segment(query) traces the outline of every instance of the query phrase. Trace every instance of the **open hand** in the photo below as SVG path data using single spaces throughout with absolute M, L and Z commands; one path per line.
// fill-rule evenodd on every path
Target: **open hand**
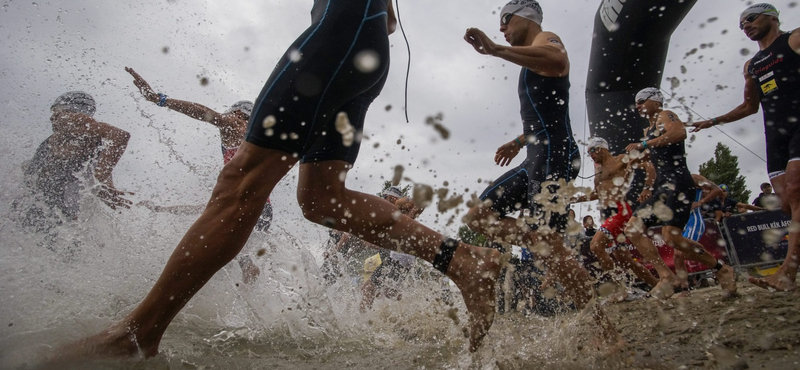
M 510 164 L 511 160 L 518 154 L 521 148 L 513 141 L 504 144 L 497 149 L 494 159 L 496 164 L 502 167 Z
M 94 187 L 93 191 L 95 195 L 109 207 L 115 210 L 119 207 L 129 209 L 133 202 L 123 197 L 133 195 L 135 193 L 118 190 L 114 187 L 103 184 L 99 184 Z
M 134 77 L 133 83 L 137 87 L 144 97 L 147 100 L 151 102 L 157 102 L 159 98 L 157 93 L 155 93 L 148 83 L 136 72 L 130 67 L 125 67 L 125 70 L 129 73 Z

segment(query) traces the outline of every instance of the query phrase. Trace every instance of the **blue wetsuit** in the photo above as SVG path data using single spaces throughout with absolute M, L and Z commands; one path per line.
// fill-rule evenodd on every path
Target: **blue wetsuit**
M 493 210 L 503 215 L 527 208 L 537 223 L 530 225 L 534 229 L 546 224 L 560 231 L 565 231 L 567 223 L 567 210 L 552 212 L 548 217 L 541 204 L 534 201 L 533 197 L 542 192 L 542 184 L 546 181 L 564 180 L 568 182 L 576 178 L 580 168 L 580 156 L 578 147 L 573 138 L 569 116 L 569 89 L 570 85 L 568 76 L 556 77 L 547 77 L 541 76 L 526 68 L 522 68 L 518 88 L 523 126 L 523 131 L 528 141 L 526 159 L 517 167 L 507 172 L 492 183 L 481 195 L 482 200 L 491 199 Z M 559 186 L 551 183 L 547 188 L 548 199 L 555 200 Z
M 691 210 L 689 219 L 683 231 L 683 236 L 694 241 L 699 241 L 705 232 L 705 222 L 702 213 L 702 207 L 698 207 Z M 694 202 L 698 202 L 703 198 L 703 193 L 701 189 L 697 189 Z
M 302 163 L 329 160 L 342 160 L 354 164 L 360 147 L 360 135 L 368 107 L 379 94 L 385 82 L 389 65 L 389 46 L 387 26 L 387 0 L 316 0 L 311 12 L 312 24 L 290 47 L 276 66 L 257 99 L 250 119 L 246 140 L 256 145 L 285 152 L 297 157 Z M 355 132 L 355 139 L 352 145 L 344 145 L 342 135 L 335 128 L 336 117 L 339 112 L 346 112 Z M 274 117 L 274 126 L 265 125 L 265 118 Z M 358 62 L 368 67 L 357 68 Z

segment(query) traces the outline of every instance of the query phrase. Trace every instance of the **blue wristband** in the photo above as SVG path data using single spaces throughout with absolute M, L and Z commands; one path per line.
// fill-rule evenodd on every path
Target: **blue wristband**
M 715 117 L 711 119 L 711 120 L 713 124 L 713 126 L 715 126 L 719 124 L 719 122 L 717 118 Z
M 648 149 L 649 147 L 646 141 L 642 141 L 641 143 L 643 147 L 643 149 Z
M 518 137 L 515 137 L 514 141 L 521 149 L 524 146 L 521 141 L 520 141 Z
M 160 93 L 158 93 L 159 101 L 158 99 L 157 105 L 161 107 L 164 107 L 166 104 L 167 95 Z

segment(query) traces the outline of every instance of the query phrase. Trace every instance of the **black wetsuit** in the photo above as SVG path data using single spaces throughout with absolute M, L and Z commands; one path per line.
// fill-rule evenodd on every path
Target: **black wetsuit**
M 764 118 L 767 154 L 767 168 L 770 178 L 784 174 L 789 161 L 800 160 L 800 131 L 798 127 L 800 118 L 800 56 L 788 44 L 790 33 L 783 33 L 767 48 L 755 54 L 746 71 L 755 81 L 759 95 Z
M 247 141 L 256 145 L 285 152 L 297 157 L 302 163 L 329 160 L 342 160 L 354 164 L 360 147 L 360 135 L 368 107 L 379 94 L 385 82 L 389 65 L 389 45 L 387 27 L 387 0 L 316 0 L 311 12 L 312 24 L 290 47 L 276 66 L 257 99 L 246 136 Z M 339 112 L 346 112 L 356 134 L 352 145 L 343 144 L 343 135 L 335 129 L 335 121 Z M 274 117 L 274 126 L 265 123 L 265 118 Z M 367 67 L 357 68 L 357 64 Z
M 90 148 L 78 155 L 72 155 L 62 158 L 55 155 L 52 150 L 53 140 L 51 136 L 40 144 L 33 158 L 25 169 L 26 183 L 32 188 L 48 207 L 60 210 L 66 219 L 71 220 L 77 219 L 79 207 L 80 192 L 84 184 L 84 177 L 80 174 L 88 174 L 91 162 L 96 158 L 101 142 L 97 141 L 84 146 Z
M 575 179 L 580 169 L 580 156 L 578 147 L 573 138 L 569 116 L 569 89 L 570 85 L 568 76 L 558 77 L 543 77 L 526 68 L 522 68 L 518 87 L 523 125 L 523 132 L 528 140 L 526 159 L 520 165 L 501 176 L 482 192 L 480 199 L 492 199 L 492 210 L 504 215 L 527 208 L 538 224 L 529 225 L 534 228 L 547 224 L 560 231 L 565 231 L 567 223 L 567 212 L 566 208 L 561 212 L 551 212 L 549 220 L 542 205 L 533 201 L 533 197 L 542 192 L 542 184 L 546 181 L 563 180 L 567 182 Z M 552 184 L 547 186 L 549 198 L 554 201 L 558 185 Z
M 686 163 L 686 157 L 684 141 L 664 146 L 650 148 L 650 157 L 657 173 L 653 195 L 638 206 L 634 214 L 642 220 L 648 228 L 659 224 L 676 227 L 682 229 L 686 226 L 691 214 L 691 205 L 696 193 L 696 186 Z M 646 139 L 650 140 L 657 137 L 661 134 L 657 127 L 646 131 Z

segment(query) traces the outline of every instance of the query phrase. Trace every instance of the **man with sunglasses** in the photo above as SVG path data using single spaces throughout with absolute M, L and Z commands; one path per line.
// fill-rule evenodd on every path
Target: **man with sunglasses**
M 685 141 L 687 137 L 686 130 L 682 122 L 673 112 L 663 109 L 664 98 L 658 88 L 650 87 L 639 91 L 635 98 L 636 108 L 640 115 L 648 119 L 649 125 L 644 132 L 644 139 L 639 143 L 629 144 L 626 148 L 632 160 L 655 168 L 656 179 L 652 186 L 646 186 L 639 198 L 643 200 L 637 208 L 625 228 L 625 233 L 645 259 L 649 261 L 659 274 L 659 282 L 651 293 L 655 296 L 663 299 L 671 297 L 681 282 L 661 258 L 657 248 L 647 236 L 648 228 L 662 224 L 661 234 L 665 244 L 682 252 L 687 259 L 701 263 L 710 267 L 715 271 L 718 281 L 726 296 L 734 296 L 736 292 L 735 276 L 732 267 L 718 261 L 698 243 L 694 243 L 681 235 L 691 216 L 692 205 L 696 192 L 696 183 L 689 170 L 686 161 Z
M 788 252 L 782 265 L 775 274 L 762 279 L 748 278 L 751 283 L 764 288 L 780 291 L 793 291 L 796 287 L 800 233 L 800 125 L 798 121 L 800 117 L 800 27 L 788 32 L 780 31 L 779 12 L 770 4 L 762 3 L 753 5 L 744 10 L 740 17 L 740 27 L 748 38 L 758 43 L 759 51 L 744 64 L 745 85 L 744 102 L 726 114 L 708 120 L 695 123 L 694 132 L 720 124 L 737 121 L 756 113 L 760 103 L 764 118 L 767 154 L 767 171 L 775 191 L 780 198 L 782 210 L 792 217 L 792 225 L 789 230 Z
M 625 226 L 632 216 L 633 212 L 626 196 L 629 190 L 633 169 L 632 162 L 625 160 L 626 154 L 622 154 L 615 156 L 610 153 L 608 141 L 599 137 L 589 139 L 588 152 L 595 164 L 594 190 L 589 194 L 576 197 L 575 202 L 583 202 L 595 200 L 599 201 L 598 208 L 606 210 L 616 210 L 612 215 L 604 220 L 598 232 L 592 238 L 590 245 L 591 252 L 596 255 L 601 268 L 605 271 L 614 272 L 614 258 L 620 267 L 631 271 L 639 278 L 651 287 L 655 287 L 658 283 L 658 279 L 645 267 L 634 259 L 630 252 L 631 246 L 623 232 Z M 655 179 L 655 172 L 650 165 L 645 182 L 645 187 L 651 187 Z M 619 282 L 614 282 L 619 288 L 613 299 L 622 300 L 626 298 L 627 293 Z
M 523 147 L 528 154 L 522 164 L 502 175 L 483 191 L 479 202 L 468 211 L 467 224 L 472 230 L 496 239 L 525 247 L 534 252 L 547 268 L 547 272 L 565 287 L 565 291 L 579 308 L 585 307 L 592 297 L 591 289 L 586 288 L 591 277 L 564 245 L 564 235 L 568 224 L 566 187 L 578 175 L 580 164 L 579 149 L 573 137 L 569 117 L 569 80 L 570 64 L 566 50 L 558 35 L 542 30 L 543 13 L 539 2 L 532 0 L 511 0 L 500 11 L 500 29 L 510 46 L 497 45 L 482 31 L 476 28 L 467 29 L 464 38 L 479 54 L 494 56 L 521 66 L 518 88 L 523 126 L 523 133 L 498 148 L 494 158 L 496 165 L 507 166 Z M 605 340 L 615 345 L 618 341 L 616 333 L 598 307 L 595 315 Z M 511 216 L 521 210 L 523 214 L 520 219 Z

